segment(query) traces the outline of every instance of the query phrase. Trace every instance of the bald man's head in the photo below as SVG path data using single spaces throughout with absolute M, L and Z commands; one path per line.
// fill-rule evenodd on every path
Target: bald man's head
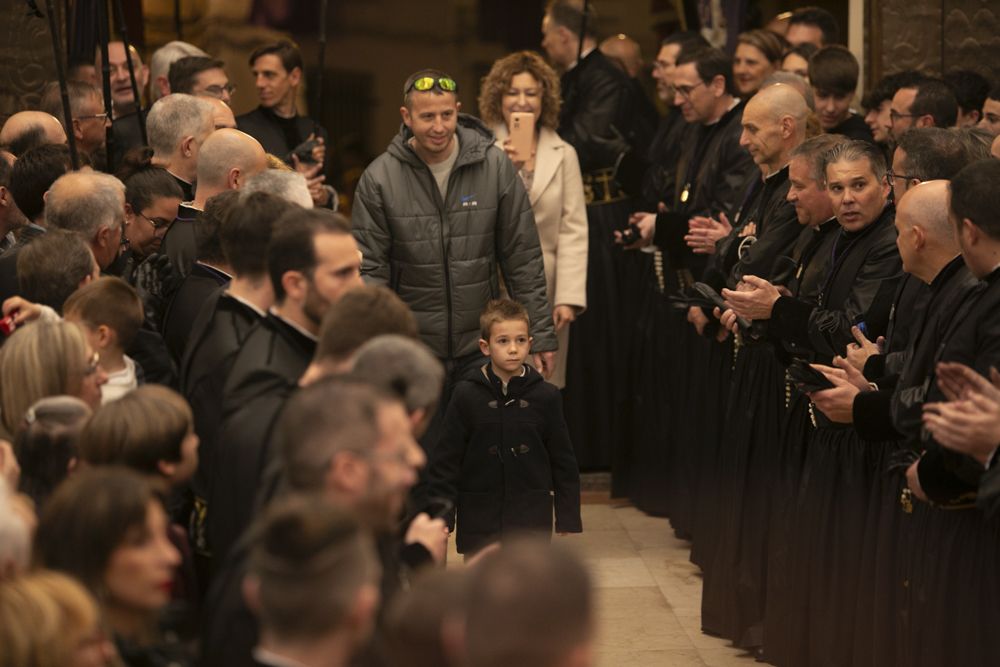
M 805 137 L 808 108 L 802 95 L 792 87 L 784 84 L 777 84 L 762 89 L 750 99 L 745 108 L 742 119 L 743 130 L 739 142 L 751 155 L 754 160 L 767 174 L 775 172 L 788 163 L 790 151 L 801 143 Z
M 234 114 L 229 105 L 221 99 L 206 95 L 199 95 L 198 98 L 207 102 L 212 106 L 213 112 L 214 130 L 224 129 L 235 129 L 237 125 Z
M 203 198 L 203 188 L 207 188 L 205 199 L 226 189 L 240 189 L 248 177 L 265 170 L 267 164 L 266 153 L 258 141 L 244 132 L 234 129 L 222 129 L 212 132 L 202 145 L 198 160 L 197 179 L 197 201 Z
M 898 233 L 897 243 L 903 263 L 903 269 L 929 284 L 943 267 L 960 252 L 954 227 L 949 220 L 949 182 L 945 180 L 933 180 L 921 183 L 909 189 L 898 201 L 895 222 Z
M 623 34 L 618 34 L 604 40 L 600 45 L 600 51 L 606 56 L 619 63 L 630 78 L 635 78 L 641 72 L 643 65 L 640 45 L 634 40 Z
M 0 144 L 7 146 L 14 155 L 20 155 L 37 146 L 47 144 L 65 144 L 67 140 L 66 134 L 60 121 L 50 114 L 39 111 L 23 111 L 14 114 L 5 122 L 0 132 Z

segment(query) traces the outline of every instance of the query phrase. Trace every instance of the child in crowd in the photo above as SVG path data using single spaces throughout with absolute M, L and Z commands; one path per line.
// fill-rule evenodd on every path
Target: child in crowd
M 66 478 L 77 462 L 77 443 L 81 430 L 92 414 L 90 407 L 77 397 L 61 395 L 43 398 L 32 405 L 25 415 L 22 426 L 15 437 L 14 450 L 21 468 L 19 490 L 33 500 L 36 507 L 42 507 L 55 488 Z
M 135 289 L 119 278 L 111 277 L 102 277 L 77 290 L 66 301 L 63 307 L 64 318 L 79 325 L 83 330 L 91 346 L 99 355 L 99 364 L 109 378 L 101 388 L 103 405 L 117 399 L 142 384 L 142 370 L 124 351 L 136 336 L 144 318 L 142 303 Z
M 581 532 L 579 471 L 563 415 L 561 395 L 556 387 L 544 381 L 539 372 L 524 363 L 531 349 L 528 311 L 520 304 L 508 299 L 490 301 L 481 316 L 480 349 L 490 362 L 469 372 L 456 386 L 445 417 L 444 436 L 432 455 L 429 467 L 430 495 L 457 503 L 457 551 L 467 556 L 510 534 L 527 532 L 552 535 L 554 491 L 555 529 L 559 533 Z

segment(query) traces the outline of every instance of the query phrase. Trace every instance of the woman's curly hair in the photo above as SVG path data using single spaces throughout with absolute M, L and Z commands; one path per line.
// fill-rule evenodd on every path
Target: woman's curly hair
M 514 75 L 528 72 L 542 84 L 541 115 L 537 122 L 538 126 L 553 129 L 557 128 L 561 99 L 559 77 L 540 55 L 531 51 L 521 51 L 509 55 L 496 61 L 487 75 L 483 78 L 478 103 L 481 117 L 488 126 L 500 125 L 504 122 L 501 108 L 503 95 L 509 87 Z

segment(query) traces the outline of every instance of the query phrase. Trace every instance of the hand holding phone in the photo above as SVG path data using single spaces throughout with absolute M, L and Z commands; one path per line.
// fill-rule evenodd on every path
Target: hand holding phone
M 532 152 L 535 131 L 535 114 L 528 112 L 515 112 L 511 112 L 510 127 L 510 143 L 512 150 L 511 157 L 514 162 L 527 162 L 533 157 Z

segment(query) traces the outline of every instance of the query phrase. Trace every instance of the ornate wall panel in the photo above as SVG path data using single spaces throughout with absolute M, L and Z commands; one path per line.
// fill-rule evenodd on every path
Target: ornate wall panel
M 1000 77 L 1000 3 L 996 0 L 878 0 L 870 5 L 870 73 L 874 78 L 905 69 L 914 69 L 937 74 L 956 68 L 974 69 L 995 79 Z
M 44 83 L 56 78 L 52 47 L 47 20 L 29 15 L 27 3 L 23 0 L 0 0 L 0 16 L 5 17 L 0 27 L 0 123 L 16 111 L 36 102 Z M 39 2 L 40 6 L 44 7 L 44 2 Z

